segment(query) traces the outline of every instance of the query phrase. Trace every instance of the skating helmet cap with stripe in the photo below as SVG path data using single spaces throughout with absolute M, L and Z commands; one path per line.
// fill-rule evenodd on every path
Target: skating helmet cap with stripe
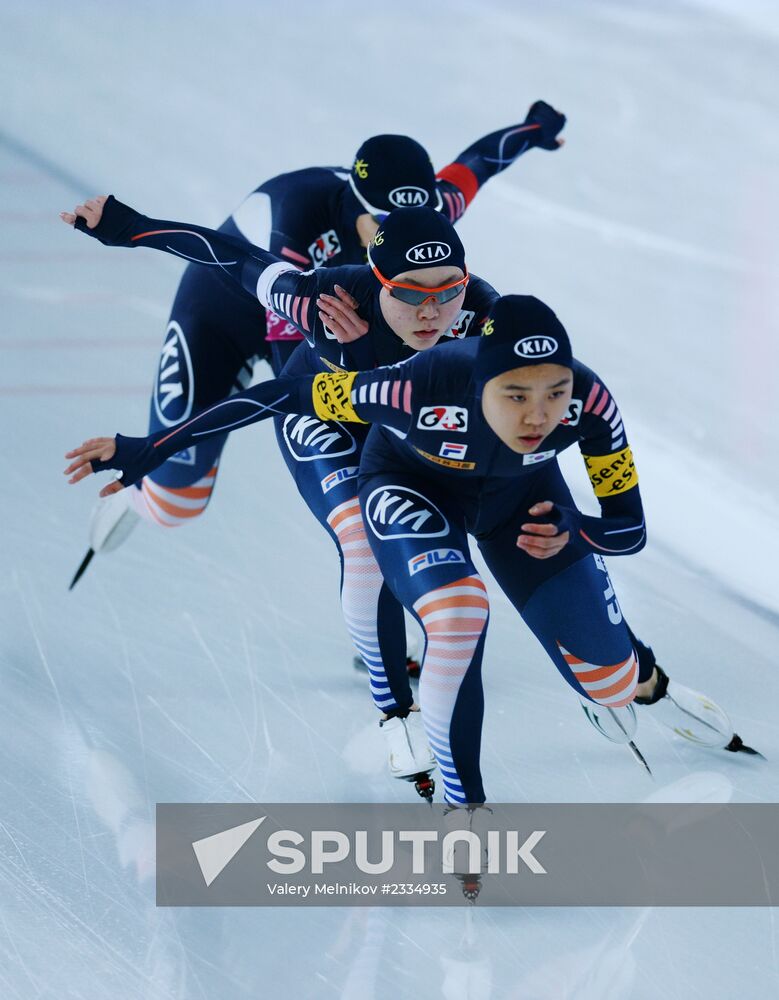
M 429 207 L 394 209 L 379 226 L 368 248 L 368 261 L 386 278 L 391 280 L 399 275 L 412 270 L 443 265 L 465 271 L 465 250 L 452 224 L 441 214 Z
M 441 208 L 441 199 L 437 189 L 434 169 L 428 153 L 419 143 L 407 136 L 384 134 L 368 138 L 358 149 L 350 174 L 349 182 L 353 192 L 365 210 L 373 215 L 389 213 L 395 208 L 425 206 L 437 209 Z
M 553 364 L 571 368 L 573 359 L 571 345 L 567 332 L 553 311 L 540 300 L 532 296 L 508 295 L 497 299 L 491 307 L 487 318 L 482 325 L 482 334 L 478 346 L 474 370 L 477 382 L 482 384 L 507 371 L 530 365 Z

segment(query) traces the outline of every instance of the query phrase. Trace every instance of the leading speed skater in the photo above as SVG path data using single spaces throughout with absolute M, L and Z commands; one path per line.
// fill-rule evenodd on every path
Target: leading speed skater
M 493 575 L 568 684 L 584 702 L 617 719 L 632 737 L 625 713 L 635 701 L 651 706 L 672 729 L 686 726 L 694 742 L 731 749 L 743 749 L 720 708 L 656 669 L 644 678 L 603 558 L 635 554 L 647 541 L 636 467 L 617 405 L 600 376 L 574 358 L 566 329 L 548 306 L 529 296 L 507 296 L 494 302 L 478 339 L 447 344 L 397 365 L 368 372 L 332 372 L 282 378 L 255 387 L 214 406 L 175 431 L 138 439 L 93 439 L 69 453 L 71 482 L 105 468 L 119 469 L 122 477 L 102 490 L 107 494 L 131 485 L 182 445 L 283 412 L 307 413 L 333 421 L 372 422 L 360 463 L 359 498 L 370 547 L 391 590 L 423 627 L 427 645 L 419 691 L 425 730 L 443 778 L 445 800 L 453 804 L 480 804 L 486 799 L 479 763 L 483 706 L 481 666 L 489 613 L 487 590 L 468 553 L 467 534 L 474 536 Z M 601 510 L 600 518 L 578 512 L 559 469 L 556 455 L 578 442 Z M 565 419 L 576 401 L 577 419 Z

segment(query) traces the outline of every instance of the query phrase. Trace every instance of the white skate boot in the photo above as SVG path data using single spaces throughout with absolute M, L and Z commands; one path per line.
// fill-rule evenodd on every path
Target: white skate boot
M 758 752 L 744 745 L 742 739 L 735 733 L 726 713 L 707 696 L 671 680 L 660 666 L 656 665 L 658 680 L 651 698 L 636 697 L 635 703 L 651 708 L 651 716 L 681 737 L 701 747 L 739 752 L 761 756 Z
M 133 530 L 140 519 L 132 504 L 132 491 L 136 489 L 133 485 L 100 501 L 93 510 L 90 525 L 90 545 L 94 552 L 106 552 L 113 551 L 121 545 Z
M 612 742 L 627 745 L 633 755 L 651 776 L 651 770 L 646 760 L 634 741 L 638 723 L 635 710 L 632 704 L 617 708 L 607 707 L 580 697 L 580 703 L 585 716 L 595 729 Z
M 580 703 L 585 715 L 594 728 L 611 741 L 620 744 L 627 744 L 631 742 L 637 731 L 637 719 L 635 710 L 632 704 L 618 708 L 610 708 L 580 697 Z
M 431 803 L 436 784 L 430 776 L 437 763 L 426 738 L 420 711 L 410 711 L 405 718 L 395 715 L 380 721 L 380 726 L 386 742 L 390 771 L 393 777 L 414 782 L 419 795 Z
M 100 500 L 93 510 L 90 525 L 90 547 L 70 584 L 69 589 L 73 588 L 86 570 L 96 552 L 109 552 L 119 547 L 133 530 L 140 518 L 133 505 L 135 487 L 131 486 Z

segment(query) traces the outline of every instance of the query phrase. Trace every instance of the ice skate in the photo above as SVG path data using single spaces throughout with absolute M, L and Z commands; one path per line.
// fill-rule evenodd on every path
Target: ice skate
M 586 717 L 596 730 L 612 742 L 627 745 L 634 757 L 647 771 L 651 775 L 651 770 L 646 760 L 634 741 L 638 723 L 635 709 L 632 704 L 618 708 L 607 707 L 580 697 L 580 703 Z
M 121 545 L 129 535 L 140 519 L 132 505 L 132 491 L 136 487 L 129 487 L 100 501 L 93 510 L 90 526 L 90 546 L 96 553 L 113 551 Z
M 386 741 L 390 771 L 394 777 L 413 782 L 419 795 L 431 803 L 436 784 L 430 775 L 437 765 L 425 735 L 420 711 L 408 711 L 407 716 L 394 715 L 379 722 Z
M 619 708 L 610 708 L 580 697 L 580 703 L 585 715 L 590 723 L 603 735 L 612 742 L 622 744 L 629 743 L 635 735 L 637 730 L 637 719 L 635 710 L 632 704 Z
M 476 834 L 479 838 L 481 846 L 478 852 L 478 859 L 472 857 L 472 851 L 469 843 L 463 840 L 457 840 L 443 858 L 443 871 L 454 874 L 461 884 L 463 895 L 471 902 L 475 901 L 481 891 L 481 875 L 488 870 L 487 829 L 493 812 L 488 806 L 449 806 L 444 813 L 444 838 L 457 830 Z
M 655 690 L 650 698 L 636 697 L 635 703 L 648 707 L 653 718 L 686 740 L 704 748 L 719 749 L 761 756 L 757 751 L 745 745 L 739 736 L 735 733 L 725 712 L 707 696 L 671 680 L 662 668 L 656 665 L 658 678 Z
M 90 547 L 71 581 L 69 589 L 73 588 L 88 567 L 94 555 L 99 552 L 109 552 L 119 547 L 129 535 L 140 519 L 132 505 L 133 497 L 131 491 L 135 487 L 129 487 L 100 501 L 93 510 L 90 525 Z

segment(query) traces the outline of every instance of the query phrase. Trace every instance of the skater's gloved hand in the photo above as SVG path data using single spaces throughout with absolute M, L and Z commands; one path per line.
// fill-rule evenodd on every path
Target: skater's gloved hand
M 334 335 L 337 341 L 342 344 L 352 342 L 367 334 L 369 327 L 368 323 L 358 315 L 357 310 L 359 303 L 344 289 L 336 283 L 335 287 L 336 297 L 322 292 L 317 299 L 317 304 L 320 319 Z
M 153 444 L 155 436 L 147 438 L 134 438 L 117 434 L 115 438 L 106 437 L 86 440 L 81 446 L 66 453 L 65 457 L 75 459 L 64 471 L 64 475 L 70 475 L 69 483 L 74 484 L 89 475 L 109 469 L 118 469 L 119 476 L 100 490 L 100 496 L 105 497 L 141 480 L 143 476 L 158 466 L 164 458 L 154 456 Z
M 131 238 L 138 231 L 138 222 L 144 217 L 110 195 L 90 199 L 81 205 L 77 205 L 73 213 L 63 212 L 59 216 L 64 222 L 110 246 L 132 246 Z
M 547 150 L 555 150 L 562 146 L 565 140 L 557 138 L 558 134 L 563 128 L 566 122 L 566 116 L 556 110 L 550 105 L 540 99 L 531 106 L 523 125 L 533 124 L 540 126 L 534 135 L 538 137 L 532 140 L 533 144 Z
M 102 195 L 86 201 L 82 204 L 76 206 L 73 213 L 61 212 L 60 217 L 64 222 L 72 226 L 76 224 L 78 219 L 83 219 L 89 229 L 93 229 L 98 225 L 102 217 L 103 209 L 108 197 Z M 77 227 L 83 229 L 83 223 Z
M 66 453 L 65 457 L 74 460 L 64 471 L 64 475 L 70 475 L 69 484 L 75 484 L 87 476 L 103 468 L 108 468 L 116 453 L 116 439 L 107 437 L 87 439 L 81 446 Z M 106 488 L 101 492 L 101 496 L 116 492 L 124 486 L 121 482 L 115 482 L 109 485 L 116 488 Z
M 572 534 L 576 534 L 579 514 L 575 510 L 559 506 L 550 501 L 544 501 L 533 504 L 528 513 L 537 520 L 525 523 L 521 527 L 522 534 L 517 537 L 517 546 L 532 557 L 540 559 L 549 558 L 559 553 L 569 542 Z

